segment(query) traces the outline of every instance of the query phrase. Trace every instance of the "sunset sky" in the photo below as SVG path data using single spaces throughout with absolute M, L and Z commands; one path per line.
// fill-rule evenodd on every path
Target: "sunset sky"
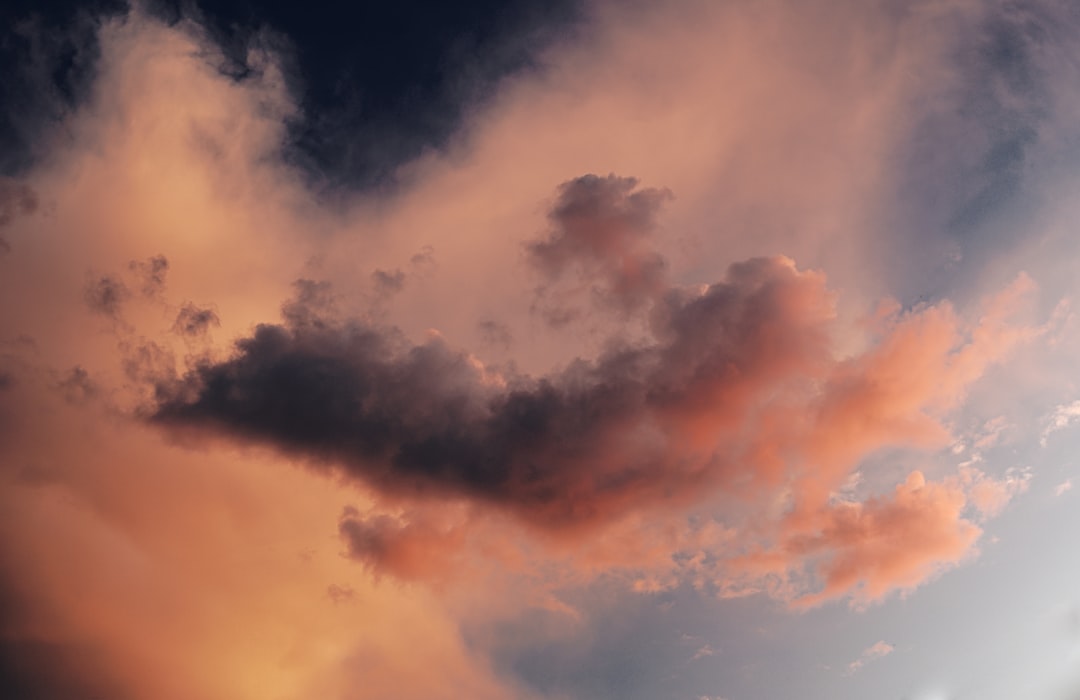
M 1080 308 L 1080 6 L 1066 0 L 481 0 L 465 3 L 408 0 L 355 7 L 256 0 L 15 3 L 0 9 L 0 698 L 38 700 L 1080 700 Z

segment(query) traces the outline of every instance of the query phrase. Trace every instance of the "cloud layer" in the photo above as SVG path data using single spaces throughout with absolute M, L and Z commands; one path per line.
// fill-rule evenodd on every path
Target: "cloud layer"
M 979 239 L 991 204 L 1042 186 L 1047 170 L 1017 167 L 1067 139 L 1072 103 L 1021 90 L 1026 81 L 1074 85 L 1024 20 L 1066 16 L 960 3 L 841 3 L 824 10 L 797 3 L 676 3 L 632 7 L 600 2 L 588 5 L 588 32 L 567 36 L 537 54 L 533 71 L 507 77 L 447 145 L 400 167 L 395 190 L 319 192 L 282 146 L 304 109 L 269 43 L 224 51 L 195 19 L 166 25 L 140 9 L 92 23 L 100 55 L 86 98 L 38 136 L 39 161 L 0 183 L 0 554 L 0 695 L 101 694 L 121 698 L 532 698 L 521 675 L 497 666 L 497 635 L 469 637 L 462 630 L 495 629 L 514 616 L 580 623 L 590 590 L 671 602 L 676 592 L 802 609 L 841 600 L 859 609 L 910 592 L 979 554 L 995 521 L 1039 474 L 993 452 L 1025 429 L 1007 410 L 1046 404 L 1032 434 L 1052 447 L 1070 433 L 1080 388 L 1023 353 L 1071 367 L 1076 324 L 1066 303 L 1045 323 L 1075 260 L 1068 206 L 1030 222 L 1034 243 L 1014 260 L 1002 238 Z M 962 173 L 993 153 L 1012 164 L 970 181 Z M 850 667 L 867 678 L 887 651 L 879 642 Z M 716 641 L 694 666 L 729 662 L 730 645 Z M 977 67 L 989 77 L 973 96 L 957 87 Z M 516 644 L 548 643 L 550 630 L 536 624 Z M 1024 59 L 1009 73 L 1009 49 Z

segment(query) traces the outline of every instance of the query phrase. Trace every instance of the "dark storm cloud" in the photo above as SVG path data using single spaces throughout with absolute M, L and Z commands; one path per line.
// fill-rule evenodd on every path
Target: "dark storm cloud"
M 181 431 L 189 428 L 272 445 L 327 468 L 336 468 L 387 493 L 400 495 L 463 496 L 498 504 L 532 521 L 555 527 L 609 517 L 629 504 L 685 498 L 705 482 L 724 476 L 723 459 L 702 470 L 699 459 L 684 458 L 680 430 L 691 428 L 703 411 L 722 426 L 724 414 L 737 421 L 763 393 L 771 392 L 823 350 L 822 317 L 806 311 L 825 295 L 820 278 L 796 271 L 786 260 L 758 259 L 732 266 L 727 278 L 699 294 L 670 289 L 652 311 L 654 345 L 613 348 L 595 361 L 580 360 L 545 378 L 512 377 L 492 382 L 470 357 L 435 337 L 420 345 L 409 344 L 397 330 L 334 320 L 320 310 L 328 290 L 310 282 L 299 285 L 299 297 L 284 307 L 285 323 L 259 325 L 251 336 L 237 341 L 235 354 L 224 362 L 203 362 L 179 380 L 158 380 L 152 421 Z
M 131 292 L 123 281 L 109 275 L 105 275 L 92 280 L 87 284 L 84 290 L 84 300 L 92 311 L 117 319 L 120 317 L 123 304 L 131 298 Z
M 180 309 L 172 327 L 173 332 L 179 335 L 190 338 L 204 336 L 209 332 L 210 328 L 220 326 L 220 320 L 216 312 L 210 308 L 201 308 L 191 303 L 186 303 Z
M 647 239 L 656 227 L 656 218 L 663 203 L 673 195 L 667 190 L 649 188 L 637 189 L 637 179 L 611 174 L 605 177 L 589 174 L 561 184 L 556 202 L 549 214 L 551 230 L 545 239 L 529 243 L 526 249 L 530 262 L 543 273 L 549 282 L 538 291 L 540 307 L 551 322 L 558 325 L 571 319 L 575 310 L 561 306 L 555 282 L 568 277 L 584 280 L 599 280 L 591 287 L 597 301 L 627 311 L 639 309 L 665 290 L 665 261 L 647 245 Z

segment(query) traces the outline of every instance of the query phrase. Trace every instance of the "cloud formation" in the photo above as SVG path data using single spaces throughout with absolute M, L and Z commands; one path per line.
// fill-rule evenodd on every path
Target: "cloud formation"
M 890 496 L 836 505 L 829 498 L 864 457 L 888 446 L 942 448 L 951 442 L 941 417 L 960 401 L 968 384 L 1035 331 L 1009 324 L 1009 317 L 1032 284 L 1025 276 L 987 302 L 983 317 L 969 325 L 946 304 L 918 308 L 884 320 L 879 336 L 853 357 L 836 357 L 834 297 L 821 273 L 802 271 L 786 258 L 761 258 L 733 264 L 724 279 L 700 289 L 650 282 L 646 341 L 610 341 L 601 354 L 540 377 L 494 370 L 435 334 L 418 345 L 394 328 L 336 315 L 333 291 L 325 284 L 301 281 L 279 324 L 261 324 L 223 360 L 202 359 L 181 377 L 158 379 L 148 419 L 182 436 L 211 435 L 275 447 L 325 471 L 344 474 L 393 498 L 419 502 L 463 499 L 512 515 L 536 529 L 555 533 L 609 526 L 631 511 L 665 511 L 712 502 L 762 505 L 787 492 L 790 511 L 759 553 L 739 555 L 736 570 L 754 586 L 774 575 L 798 583 L 796 594 L 805 604 L 845 595 L 876 601 L 896 588 L 908 589 L 968 555 L 981 531 L 964 513 L 969 501 L 984 514 L 998 510 L 1018 488 L 969 472 L 966 481 L 928 483 L 917 471 Z M 634 178 L 584 176 L 562 185 L 551 217 L 567 227 L 530 250 L 555 271 L 579 261 L 609 267 L 613 290 L 622 284 L 628 238 L 643 249 L 660 190 L 633 201 Z M 421 524 L 350 514 L 341 523 L 352 555 L 385 570 L 415 578 L 426 567 L 427 554 L 452 546 Z
M 977 199 L 965 227 L 986 222 L 980 183 L 957 185 L 948 136 L 968 133 L 946 59 L 985 15 L 971 3 L 843 4 L 825 11 L 795 4 L 685 3 L 644 7 L 596 6 L 590 30 L 541 56 L 536 72 L 508 79 L 449 147 L 404 166 L 398 190 L 326 194 L 280 153 L 289 126 L 302 112 L 269 44 L 252 42 L 244 75 L 222 71 L 223 52 L 195 20 L 164 25 L 140 9 L 99 23 L 101 61 L 88 97 L 41 146 L 51 158 L 0 188 L 0 266 L 0 585 L 0 672 L 14 689 L 139 699 L 530 697 L 510 672 L 491 668 L 492 647 L 462 634 L 463 621 L 536 609 L 580 620 L 564 591 L 606 585 L 668 603 L 678 594 L 769 595 L 798 607 L 846 599 L 858 607 L 909 591 L 976 555 L 985 523 L 1026 489 L 1031 473 L 953 464 L 943 450 L 959 442 L 992 456 L 993 438 L 965 435 L 965 398 L 1015 349 L 1041 335 L 1022 315 L 1034 286 L 1011 257 L 942 287 L 920 286 L 965 264 L 945 241 L 904 236 L 924 220 L 923 195 L 950 211 Z M 1020 134 L 1011 163 L 1026 163 L 1054 136 L 1041 130 L 1037 143 Z M 932 158 L 934 178 L 907 162 L 911 134 Z M 1068 402 L 1046 420 L 1047 435 L 1074 419 Z M 696 667 L 739 658 L 738 643 L 725 648 Z M 998 59 L 1016 32 L 996 31 Z M 900 298 L 861 322 L 882 295 Z M 1029 171 L 1008 165 L 1010 188 Z M 1047 268 L 1025 257 L 1041 286 Z M 965 142 L 963 162 L 986 145 Z M 986 406 L 997 416 L 1012 396 Z
M 637 189 L 638 179 L 610 174 L 605 177 L 589 174 L 564 183 L 558 189 L 556 201 L 548 215 L 552 229 L 546 238 L 529 243 L 526 248 L 529 260 L 547 278 L 547 284 L 537 289 L 545 318 L 554 325 L 561 325 L 580 313 L 571 307 L 574 286 L 585 285 L 594 297 L 590 301 L 629 312 L 639 309 L 663 293 L 667 286 L 665 278 L 666 261 L 651 248 L 649 239 L 657 225 L 656 219 L 661 205 L 673 196 L 667 189 Z M 555 282 L 570 277 L 570 288 L 554 286 Z

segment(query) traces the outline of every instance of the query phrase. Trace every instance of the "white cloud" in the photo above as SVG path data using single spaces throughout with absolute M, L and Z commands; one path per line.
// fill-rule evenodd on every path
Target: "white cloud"
M 894 646 L 883 641 L 879 641 L 862 651 L 858 658 L 849 664 L 845 675 L 852 675 L 856 673 L 869 662 L 882 658 L 890 654 L 895 650 Z
M 713 656 L 721 652 L 720 650 L 706 643 L 696 651 L 691 660 L 696 661 L 704 658 Z
M 1076 400 L 1071 403 L 1059 405 L 1045 420 L 1044 428 L 1039 442 L 1045 447 L 1051 434 L 1068 427 L 1080 419 L 1080 400 Z

